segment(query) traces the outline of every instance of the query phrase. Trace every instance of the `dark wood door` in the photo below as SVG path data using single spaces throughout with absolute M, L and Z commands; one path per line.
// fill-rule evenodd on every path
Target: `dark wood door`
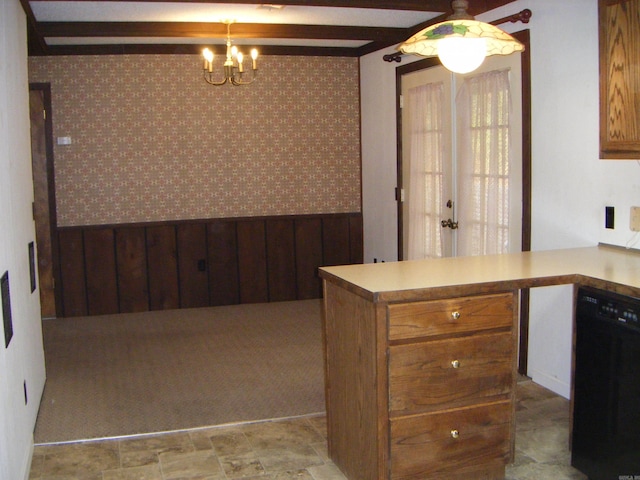
M 53 163 L 52 154 L 48 155 L 48 151 L 52 150 L 46 143 L 53 141 L 48 135 L 45 96 L 48 86 L 37 85 L 29 87 L 31 135 L 32 168 L 34 195 L 34 215 L 36 234 L 38 283 L 41 307 L 41 317 L 46 318 L 56 317 L 56 300 L 55 295 L 53 243 L 52 229 L 55 225 L 55 196 L 53 180 Z

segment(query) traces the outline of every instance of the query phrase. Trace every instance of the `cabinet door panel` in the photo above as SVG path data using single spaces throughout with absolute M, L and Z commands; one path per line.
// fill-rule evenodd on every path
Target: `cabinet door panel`
M 510 427 L 511 403 L 507 401 L 474 407 L 448 410 L 439 413 L 391 419 L 391 479 L 407 479 L 502 478 L 501 476 L 491 477 L 487 476 L 487 472 L 504 471 L 504 465 L 510 460 Z
M 444 405 L 451 407 L 474 402 L 486 401 L 491 397 L 508 397 L 513 385 L 513 365 L 514 339 L 511 332 L 497 334 L 483 335 L 394 346 L 390 346 L 389 363 L 390 409 L 393 415 L 404 415 L 431 411 Z
M 388 306 L 389 322 L 389 340 L 397 340 L 431 336 L 463 333 L 512 326 L 514 319 L 514 297 L 512 293 L 476 296 L 392 305 Z
M 640 88 L 640 17 L 640 1 L 636 0 L 599 0 L 600 108 L 600 159 L 637 159 L 640 154 L 640 99 L 638 95 Z

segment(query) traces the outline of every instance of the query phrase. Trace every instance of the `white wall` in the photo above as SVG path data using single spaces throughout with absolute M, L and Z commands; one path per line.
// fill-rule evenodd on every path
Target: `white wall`
M 532 104 L 532 250 L 540 250 L 586 246 L 602 242 L 624 246 L 635 237 L 628 227 L 630 205 L 640 205 L 640 165 L 635 161 L 603 161 L 598 158 L 599 121 L 597 0 L 519 0 L 477 18 L 488 22 L 529 8 L 534 12 L 529 24 L 507 23 L 500 26 L 510 32 L 529 28 L 531 34 Z M 365 261 L 370 262 L 374 258 L 392 260 L 397 258 L 397 221 L 393 191 L 396 178 L 395 70 L 397 63 L 390 64 L 382 60 L 382 54 L 395 51 L 391 48 L 361 58 L 363 173 L 363 198 Z M 532 290 L 529 365 L 529 373 L 535 381 L 565 396 L 569 396 L 570 382 L 571 287 L 554 287 Z M 604 212 L 607 205 L 616 207 L 615 230 L 604 229 Z
M 392 65 L 382 60 L 383 53 L 393 53 L 392 48 L 365 56 L 360 58 L 361 98 L 362 196 L 363 208 L 364 256 L 365 263 L 372 263 L 375 259 L 379 261 L 393 261 L 398 259 L 397 238 L 397 206 L 395 200 L 395 188 L 397 184 L 395 69 L 396 63 Z
M 28 477 L 33 441 L 33 430 L 44 383 L 44 366 L 38 289 L 31 294 L 28 258 L 28 243 L 36 240 L 31 210 L 33 195 L 31 172 L 30 128 L 28 100 L 26 18 L 18 0 L 0 0 L 0 212 L 0 275 L 9 271 L 13 325 L 14 334 L 9 346 L 5 348 L 4 336 L 0 327 L 0 480 L 16 480 Z M 22 385 L 26 382 L 29 400 L 26 406 Z

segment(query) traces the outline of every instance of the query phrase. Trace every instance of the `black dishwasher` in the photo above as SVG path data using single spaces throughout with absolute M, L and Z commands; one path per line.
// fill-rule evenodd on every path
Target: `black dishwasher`
M 576 307 L 576 332 L 572 442 L 571 464 L 593 480 L 640 480 L 640 299 L 595 289 L 581 287 L 578 291 Z

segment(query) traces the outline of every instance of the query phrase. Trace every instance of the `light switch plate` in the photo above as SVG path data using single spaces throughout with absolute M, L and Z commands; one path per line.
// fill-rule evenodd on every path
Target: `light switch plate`
M 640 231 L 640 207 L 634 206 L 632 206 L 630 212 L 630 230 L 635 231 Z

